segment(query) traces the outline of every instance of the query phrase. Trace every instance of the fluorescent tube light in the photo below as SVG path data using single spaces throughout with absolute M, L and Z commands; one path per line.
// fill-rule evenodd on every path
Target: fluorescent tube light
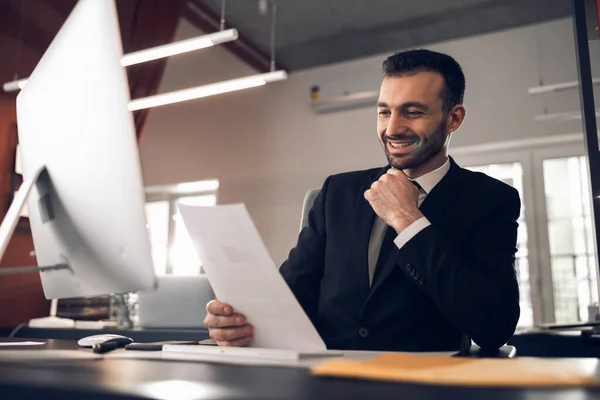
M 543 114 L 535 116 L 534 119 L 539 122 L 551 121 L 564 122 L 568 121 L 581 120 L 582 116 L 580 111 L 571 111 L 569 112 L 564 112 L 548 114 Z M 597 118 L 600 117 L 600 110 L 596 110 L 595 114 Z
M 128 104 L 128 109 L 132 111 L 165 105 L 189 100 L 201 98 L 224 93 L 264 85 L 271 82 L 281 81 L 287 78 L 287 73 L 283 70 L 271 72 L 244 77 L 181 90 L 166 93 L 133 100 Z
M 184 192 L 193 192 L 214 191 L 219 188 L 219 180 L 205 180 L 207 181 L 187 182 L 177 184 L 177 190 Z
M 194 194 L 206 192 L 213 192 L 219 189 L 219 180 L 214 179 L 210 180 L 191 182 L 187 182 L 169 185 L 149 186 L 145 188 L 146 195 L 177 195 Z
M 553 92 L 565 90 L 569 89 L 578 88 L 580 83 L 577 81 L 570 81 L 572 82 L 567 82 L 555 84 L 532 87 L 528 89 L 528 94 L 534 95 Z M 593 84 L 600 84 L 600 78 L 593 78 L 592 81 Z
M 128 66 L 188 52 L 189 52 L 238 39 L 238 32 L 235 28 L 226 30 L 167 44 L 148 49 L 127 54 L 122 57 L 121 62 L 121 66 Z M 28 78 L 5 83 L 2 89 L 6 92 L 17 91 L 24 88 Z
M 205 35 L 159 46 L 152 48 L 131 53 L 124 55 L 121 61 L 121 66 L 128 66 L 158 59 L 169 57 L 175 55 L 210 47 L 214 45 L 236 40 L 238 37 L 238 31 L 234 28 Z
M 19 80 L 18 80 L 5 83 L 3 86 L 3 91 L 8 92 L 20 90 L 24 88 L 28 80 L 27 78 Z

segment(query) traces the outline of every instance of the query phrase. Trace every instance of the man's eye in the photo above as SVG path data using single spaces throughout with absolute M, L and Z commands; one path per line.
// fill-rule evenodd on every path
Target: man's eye
M 412 118 L 416 118 L 422 116 L 424 113 L 420 111 L 407 111 L 406 110 L 405 115 Z
M 378 110 L 378 114 L 381 115 L 388 115 L 389 113 L 389 111 L 387 110 Z

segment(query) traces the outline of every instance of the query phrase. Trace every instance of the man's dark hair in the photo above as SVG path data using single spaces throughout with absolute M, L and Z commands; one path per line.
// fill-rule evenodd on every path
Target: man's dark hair
M 421 72 L 434 72 L 440 74 L 443 78 L 445 82 L 445 87 L 440 95 L 443 102 L 443 108 L 445 113 L 449 112 L 452 108 L 458 104 L 462 104 L 465 90 L 465 79 L 461 66 L 450 56 L 445 54 L 423 49 L 416 49 L 407 51 L 399 52 L 387 58 L 383 63 L 383 72 L 385 76 L 396 77 L 411 75 Z

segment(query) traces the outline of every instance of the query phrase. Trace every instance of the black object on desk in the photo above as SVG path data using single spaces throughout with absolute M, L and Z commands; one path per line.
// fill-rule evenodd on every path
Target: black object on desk
M 92 347 L 94 353 L 102 354 L 118 348 L 123 347 L 133 342 L 133 339 L 125 336 L 120 335 L 108 334 L 99 334 L 95 335 L 84 337 L 78 340 L 78 346 L 86 348 Z
M 541 331 L 532 331 L 515 334 L 508 343 L 517 347 L 519 356 L 526 357 L 569 357 L 600 358 L 600 338 L 590 335 L 583 335 L 579 332 Z
M 99 354 L 103 354 L 121 347 L 119 343 L 115 341 L 106 341 L 108 342 L 101 343 L 97 343 L 92 346 L 93 352 Z

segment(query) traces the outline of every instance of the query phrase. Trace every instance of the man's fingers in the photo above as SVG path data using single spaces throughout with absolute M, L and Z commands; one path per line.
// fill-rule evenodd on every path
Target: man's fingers
M 238 327 L 242 326 L 246 323 L 246 319 L 243 315 L 239 314 L 235 314 L 231 316 L 227 316 L 208 314 L 207 315 L 204 321 L 205 327 L 210 328 Z
M 253 334 L 253 326 L 249 324 L 242 327 L 226 328 L 216 328 L 210 329 L 210 337 L 217 341 L 231 341 L 245 337 Z
M 253 339 L 254 337 L 253 335 L 249 335 L 247 336 L 227 341 L 216 341 L 219 346 L 238 347 L 244 347 L 249 345 Z
M 401 179 L 405 181 L 409 181 L 408 177 L 404 172 L 403 170 L 393 169 L 395 168 L 391 168 L 387 170 L 385 175 L 390 175 Z
M 403 170 L 395 169 L 396 168 L 391 168 L 387 170 L 386 173 L 390 175 L 403 177 L 407 177 Z
M 223 303 L 222 303 L 217 300 L 213 300 L 208 303 L 206 308 L 208 313 L 216 315 L 222 315 L 229 316 L 233 314 L 233 309 L 230 305 Z
M 384 174 L 380 176 L 379 181 L 386 183 L 390 181 L 390 175 L 388 171 L 388 174 Z

